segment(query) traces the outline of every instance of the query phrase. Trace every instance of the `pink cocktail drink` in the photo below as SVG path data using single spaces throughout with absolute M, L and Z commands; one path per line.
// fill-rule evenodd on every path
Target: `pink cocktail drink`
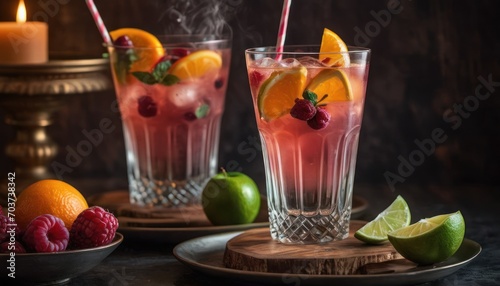
M 132 205 L 174 207 L 199 203 L 201 192 L 207 180 L 216 173 L 220 124 L 223 111 L 228 76 L 230 56 L 230 45 L 228 40 L 214 40 L 206 41 L 193 37 L 189 38 L 185 36 L 181 42 L 178 36 L 165 38 L 164 55 L 159 61 L 164 67 L 152 67 L 150 71 L 129 71 L 124 73 L 118 69 L 124 66 L 129 58 L 126 54 L 135 53 L 139 58 L 142 53 L 141 48 L 129 48 L 109 47 L 116 92 L 122 118 L 127 156 L 130 197 Z M 219 64 L 200 73 L 201 66 L 213 60 Z M 187 60 L 191 60 L 180 72 L 176 61 Z M 151 76 L 156 72 L 163 73 L 155 79 Z
M 276 58 L 272 48 L 247 50 L 247 66 L 259 132 L 261 137 L 266 175 L 271 233 L 273 238 L 285 243 L 316 243 L 347 238 L 351 210 L 352 192 L 359 135 L 361 126 L 368 71 L 369 50 L 353 50 L 344 54 L 350 58 L 350 63 L 339 67 L 325 66 L 318 58 L 317 47 L 300 47 L 300 52 L 291 52 L 290 48 L 286 48 L 281 61 L 277 62 L 271 59 Z M 297 85 L 305 92 L 309 90 L 322 91 L 317 96 L 316 105 L 309 104 L 317 114 L 309 120 L 310 115 L 301 114 L 296 107 L 304 98 L 299 94 L 294 102 L 289 94 L 296 91 L 290 86 L 295 86 L 298 79 L 305 82 Z M 277 99 L 266 107 L 266 100 L 270 96 L 288 98 L 281 101 Z M 280 115 L 269 117 L 266 112 Z M 279 81 L 280 77 L 285 83 L 280 85 Z M 302 74 L 298 78 L 295 74 Z

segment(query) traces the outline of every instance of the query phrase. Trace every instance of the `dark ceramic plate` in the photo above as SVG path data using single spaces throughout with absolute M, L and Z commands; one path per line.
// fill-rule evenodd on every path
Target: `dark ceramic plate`
M 193 269 L 202 273 L 213 276 L 222 278 L 261 284 L 283 284 L 286 282 L 301 286 L 306 285 L 410 285 L 423 283 L 435 280 L 449 275 L 463 267 L 477 256 L 481 250 L 481 246 L 477 243 L 466 238 L 457 252 L 450 258 L 443 262 L 429 266 L 416 266 L 402 271 L 382 274 L 336 275 L 316 275 L 281 273 L 272 273 L 245 271 L 225 268 L 222 263 L 223 256 L 226 244 L 228 240 L 241 233 L 241 232 L 228 233 L 208 236 L 197 238 L 181 243 L 174 248 L 173 252 L 176 258 Z
M 15 255 L 15 280 L 7 275 L 12 272 L 8 269 L 10 262 L 7 261 L 11 255 L 4 253 L 0 254 L 0 285 L 20 285 L 55 284 L 64 283 L 92 269 L 116 249 L 123 240 L 123 235 L 117 232 L 114 240 L 109 244 L 104 246 L 86 249 L 66 251 L 54 253 L 24 253 Z

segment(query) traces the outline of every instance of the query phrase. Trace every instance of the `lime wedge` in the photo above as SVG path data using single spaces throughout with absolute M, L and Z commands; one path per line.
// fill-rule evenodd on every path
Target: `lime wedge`
M 411 214 L 408 206 L 405 200 L 400 196 L 398 196 L 391 205 L 382 212 L 373 220 L 369 222 L 357 231 L 355 232 L 354 236 L 361 241 L 371 244 L 379 244 L 387 242 L 388 240 L 387 234 L 392 231 L 408 226 L 410 224 Z
M 321 103 L 325 104 L 330 102 L 341 101 L 349 101 L 353 99 L 352 90 L 349 80 L 347 76 L 343 71 L 335 69 L 327 69 L 318 73 L 311 81 L 306 88 L 306 89 L 311 91 L 317 94 L 318 98 L 322 98 L 325 94 L 327 96 Z
M 407 259 L 422 265 L 426 265 L 440 262 L 445 260 L 452 256 L 459 248 L 463 240 L 465 232 L 465 222 L 460 210 L 454 213 L 439 215 L 431 218 L 423 219 L 415 223 L 404 228 L 399 229 L 389 233 L 388 238 L 398 252 Z
M 301 98 L 304 88 L 307 76 L 307 69 L 301 65 L 300 67 L 272 72 L 270 76 L 262 85 L 259 91 L 258 98 L 258 106 L 261 118 L 268 121 L 278 118 L 288 113 L 295 103 L 295 98 Z

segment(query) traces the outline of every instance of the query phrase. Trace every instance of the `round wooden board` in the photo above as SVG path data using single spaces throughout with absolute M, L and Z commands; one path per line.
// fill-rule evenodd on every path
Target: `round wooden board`
M 393 247 L 390 243 L 379 245 L 368 245 L 353 237 L 354 232 L 366 222 L 358 221 L 351 221 L 349 238 L 343 240 L 322 244 L 294 245 L 280 243 L 272 240 L 270 235 L 269 228 L 260 228 L 247 231 L 233 238 L 227 242 L 223 260 L 224 266 L 230 268 L 249 271 L 281 273 L 343 275 L 360 274 L 365 265 L 384 262 L 403 258 Z

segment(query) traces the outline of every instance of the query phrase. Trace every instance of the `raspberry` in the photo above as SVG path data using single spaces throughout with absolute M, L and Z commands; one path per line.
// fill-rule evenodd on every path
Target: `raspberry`
M 110 243 L 114 238 L 118 225 L 118 219 L 111 213 L 98 206 L 94 206 L 87 209 L 80 213 L 72 225 L 70 232 L 70 244 L 71 248 L 76 249 L 88 248 L 102 246 Z
M 121 36 L 114 41 L 114 45 L 121 48 L 128 48 L 133 47 L 133 44 L 129 37 L 126 35 L 122 35 L 124 36 Z
M 17 225 L 16 224 L 15 231 L 15 235 L 16 239 L 21 240 L 22 240 L 23 234 L 24 236 L 24 231 Z
M 151 96 L 150 96 L 144 95 L 146 96 L 141 96 L 138 100 L 138 111 L 141 116 L 146 117 L 154 117 L 157 113 L 157 105 L 156 103 Z
M 195 113 L 193 112 L 186 112 L 184 115 L 184 119 L 188 121 L 193 121 L 197 119 L 197 117 Z
M 311 101 L 304 99 L 295 99 L 295 104 L 292 108 L 290 112 L 290 115 L 295 118 L 306 121 L 309 120 L 315 116 L 316 112 L 316 108 Z
M 222 88 L 224 84 L 224 79 L 222 78 L 218 78 L 220 79 L 217 79 L 214 83 L 215 88 L 218 89 Z
M 8 253 L 12 252 L 19 253 L 26 253 L 26 251 L 24 247 L 20 242 L 16 241 L 14 243 L 8 242 L 10 241 L 6 241 L 0 244 L 0 253 Z
M 8 235 L 7 230 L 8 218 L 0 212 L 0 242 L 2 242 L 6 239 Z
M 264 75 L 256 71 L 254 71 L 249 74 L 249 78 L 250 86 L 253 87 L 257 87 L 264 78 Z
M 169 54 L 171 56 L 170 59 L 170 60 L 172 64 L 179 60 L 180 59 L 190 54 L 190 52 L 188 49 L 180 48 L 175 48 L 171 50 Z
M 27 248 L 35 251 L 36 252 L 55 252 L 64 251 L 68 245 L 69 233 L 61 219 L 55 216 L 49 214 L 45 214 L 37 217 L 30 222 L 27 227 L 23 236 L 23 240 Z
M 315 116 L 311 119 L 307 121 L 307 124 L 312 128 L 316 130 L 319 130 L 325 128 L 329 123 L 331 115 L 324 109 L 322 108 L 317 108 L 317 111 Z

